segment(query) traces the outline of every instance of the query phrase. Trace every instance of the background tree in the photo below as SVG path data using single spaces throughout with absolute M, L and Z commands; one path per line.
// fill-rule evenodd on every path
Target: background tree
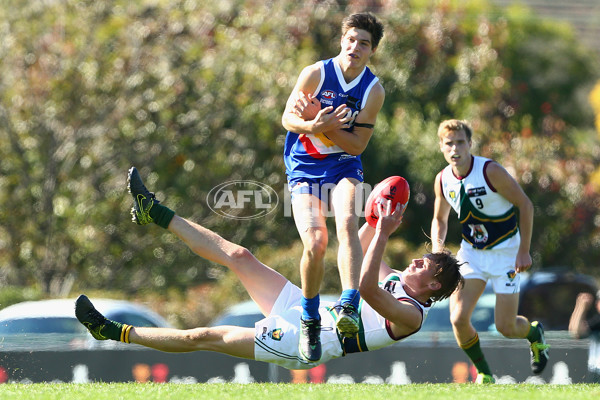
M 282 151 L 285 132 L 279 123 L 286 99 L 303 66 L 339 53 L 340 20 L 348 13 L 367 9 L 382 17 L 387 31 L 372 64 L 386 90 L 386 99 L 372 139 L 363 157 L 366 181 L 372 185 L 392 174 L 404 175 L 411 184 L 411 200 L 401 235 L 395 237 L 388 256 L 400 265 L 426 247 L 433 201 L 432 178 L 445 165 L 437 144 L 436 129 L 442 118 L 470 119 L 476 131 L 475 152 L 501 162 L 517 178 L 536 205 L 533 251 L 536 269 L 560 263 L 595 275 L 594 264 L 599 255 L 598 179 L 593 177 L 600 155 L 588 94 L 598 78 L 598 56 L 580 45 L 568 26 L 536 19 L 524 9 L 504 11 L 486 2 L 371 1 L 367 2 L 305 1 L 260 2 L 249 0 L 213 2 L 173 0 L 165 2 L 133 1 L 74 1 L 49 2 L 7 0 L 0 12 L 0 69 L 0 285 L 0 307 L 25 298 L 64 296 L 84 290 L 154 302 L 154 308 L 188 326 L 206 322 L 217 310 L 242 298 L 239 287 L 222 268 L 199 259 L 168 233 L 156 227 L 137 227 L 129 222 L 130 197 L 125 190 L 126 170 L 134 164 L 166 205 L 256 252 L 266 262 L 297 282 L 301 248 L 292 219 L 284 214 L 283 207 L 261 219 L 238 221 L 217 216 L 207 207 L 206 196 L 215 185 L 235 179 L 264 182 L 284 197 L 285 179 Z M 332 236 L 323 292 L 339 291 Z M 458 223 L 452 223 L 449 244 L 458 246 Z

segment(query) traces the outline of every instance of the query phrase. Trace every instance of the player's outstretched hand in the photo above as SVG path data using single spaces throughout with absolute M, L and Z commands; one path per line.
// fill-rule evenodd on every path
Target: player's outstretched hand
M 397 203 L 397 204 L 394 210 L 392 210 L 392 200 L 386 200 L 382 202 L 377 204 L 379 215 L 379 220 L 378 218 L 376 229 L 389 236 L 401 225 L 404 211 L 406 204 Z
M 586 310 L 593 304 L 594 300 L 594 298 L 592 294 L 585 292 L 581 292 L 583 293 L 579 293 L 576 299 L 576 305 L 578 305 L 582 307 Z

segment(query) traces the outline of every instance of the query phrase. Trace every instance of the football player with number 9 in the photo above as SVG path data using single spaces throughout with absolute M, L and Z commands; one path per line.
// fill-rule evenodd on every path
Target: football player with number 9
M 478 370 L 477 383 L 493 383 L 495 379 L 480 347 L 478 335 L 470 321 L 475 306 L 489 280 L 496 294 L 495 321 L 497 330 L 507 338 L 527 338 L 530 343 L 532 371 L 536 374 L 542 373 L 548 359 L 548 346 L 545 341 L 543 327 L 538 321 L 530 322 L 525 316 L 517 315 L 519 296 L 519 273 L 526 271 L 531 267 L 532 261 L 530 250 L 533 222 L 533 204 L 516 181 L 498 162 L 471 154 L 472 138 L 472 129 L 466 122 L 452 119 L 442 122 L 438 130 L 440 148 L 448 164 L 436 177 L 434 186 L 435 196 L 434 212 L 431 229 L 432 251 L 443 248 L 446 238 L 450 209 L 455 210 L 462 225 L 462 239 L 457 258 L 465 263 L 461 269 L 465 282 L 464 286 L 450 297 L 451 320 L 457 343 L 466 353 Z

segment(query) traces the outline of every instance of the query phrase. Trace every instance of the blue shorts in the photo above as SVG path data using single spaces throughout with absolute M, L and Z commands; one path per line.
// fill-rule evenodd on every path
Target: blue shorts
M 312 194 L 327 204 L 331 192 L 340 181 L 345 178 L 352 178 L 362 182 L 364 181 L 363 172 L 361 169 L 354 169 L 332 176 L 317 178 L 296 177 L 290 178 L 288 175 L 288 188 L 293 200 L 294 194 Z

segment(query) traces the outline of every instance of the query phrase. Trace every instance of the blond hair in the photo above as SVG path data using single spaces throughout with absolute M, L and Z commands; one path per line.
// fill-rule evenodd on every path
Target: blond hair
M 450 132 L 464 131 L 466 135 L 468 140 L 471 141 L 472 135 L 472 129 L 466 120 L 462 120 L 454 119 L 450 119 L 442 122 L 439 126 L 437 134 L 440 140 L 442 139 Z

